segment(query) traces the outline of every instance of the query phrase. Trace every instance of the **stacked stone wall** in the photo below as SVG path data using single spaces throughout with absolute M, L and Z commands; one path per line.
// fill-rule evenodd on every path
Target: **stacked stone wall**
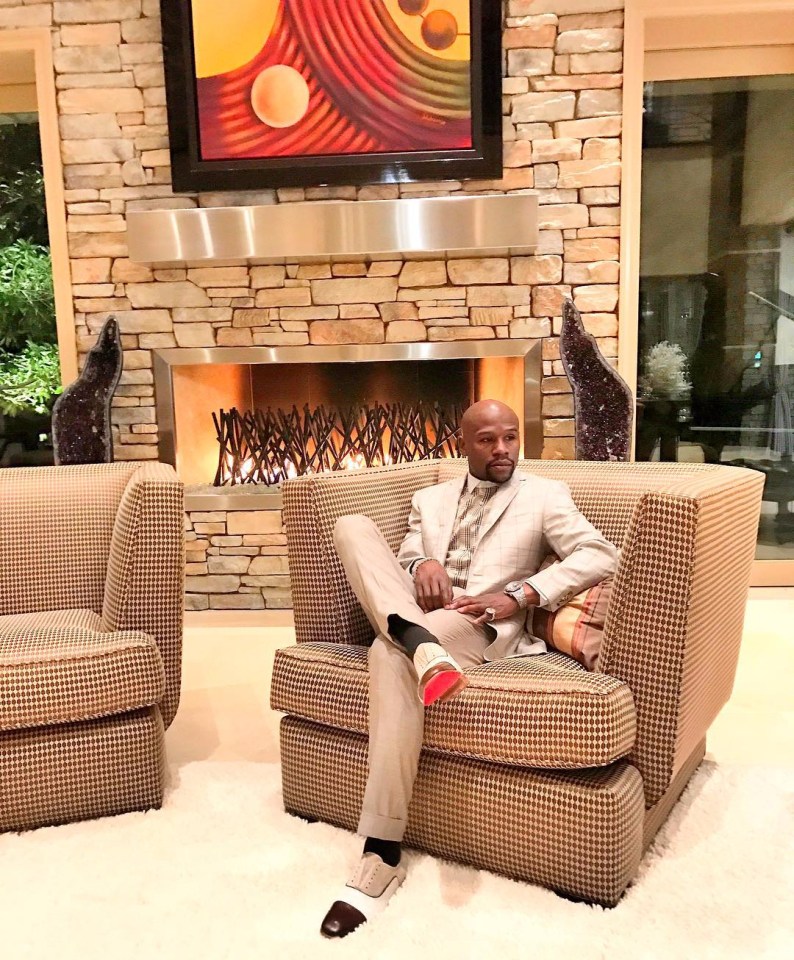
M 271 609 L 291 606 L 286 540 L 282 527 L 282 515 L 279 509 L 242 511 L 190 511 L 186 519 L 186 607 L 191 610 L 218 609 Z

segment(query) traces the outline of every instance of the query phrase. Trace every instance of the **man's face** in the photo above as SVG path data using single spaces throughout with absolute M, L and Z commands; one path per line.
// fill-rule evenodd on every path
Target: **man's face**
M 512 411 L 506 409 L 502 411 L 486 411 L 473 422 L 464 426 L 462 432 L 462 452 L 468 457 L 470 473 L 477 478 L 501 484 L 507 482 L 513 475 L 519 454 L 520 439 L 518 421 Z

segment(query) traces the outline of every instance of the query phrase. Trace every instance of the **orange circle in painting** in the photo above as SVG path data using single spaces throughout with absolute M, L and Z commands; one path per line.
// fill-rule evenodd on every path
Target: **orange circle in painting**
M 427 7 L 430 0 L 398 0 L 398 4 L 401 11 L 408 15 L 417 15 L 422 14 Z
M 425 16 L 422 26 L 422 37 L 427 46 L 435 50 L 444 50 L 451 46 L 458 37 L 458 25 L 454 16 L 446 10 L 434 10 Z
M 285 128 L 293 125 L 302 119 L 308 109 L 309 99 L 309 90 L 306 81 L 298 71 L 288 65 L 274 65 L 263 70 L 257 77 L 252 86 L 251 93 L 251 101 L 254 112 L 263 123 L 275 128 Z

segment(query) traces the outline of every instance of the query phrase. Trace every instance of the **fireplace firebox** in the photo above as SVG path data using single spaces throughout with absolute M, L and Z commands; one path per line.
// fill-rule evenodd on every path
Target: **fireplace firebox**
M 154 373 L 161 460 L 172 463 L 186 486 L 189 506 L 191 495 L 200 497 L 202 509 L 208 509 L 213 492 L 217 509 L 229 508 L 241 494 L 250 503 L 251 486 L 262 484 L 262 491 L 273 491 L 271 484 L 306 470 L 341 469 L 427 457 L 458 455 L 455 431 L 460 414 L 470 403 L 488 396 L 504 401 L 519 413 L 523 456 L 539 457 L 543 446 L 540 407 L 541 347 L 540 340 L 474 340 L 446 343 L 193 349 L 170 349 L 154 351 Z
M 444 405 L 422 401 L 411 403 L 384 403 L 376 402 L 351 406 L 326 406 L 285 409 L 281 407 L 241 412 L 235 408 L 212 415 L 219 444 L 218 466 L 214 486 L 260 483 L 272 487 L 292 477 L 311 473 L 358 469 L 429 459 L 460 456 L 458 430 L 464 407 L 458 404 Z

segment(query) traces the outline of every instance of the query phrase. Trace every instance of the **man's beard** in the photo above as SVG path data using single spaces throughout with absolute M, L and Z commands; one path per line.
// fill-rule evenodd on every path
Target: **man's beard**
M 507 482 L 511 479 L 516 467 L 515 462 L 512 461 L 497 465 L 488 464 L 485 469 L 486 478 L 491 482 L 502 484 Z M 510 467 L 508 475 L 504 477 L 504 470 L 509 466 Z M 499 471 L 497 475 L 494 472 L 495 465 Z

